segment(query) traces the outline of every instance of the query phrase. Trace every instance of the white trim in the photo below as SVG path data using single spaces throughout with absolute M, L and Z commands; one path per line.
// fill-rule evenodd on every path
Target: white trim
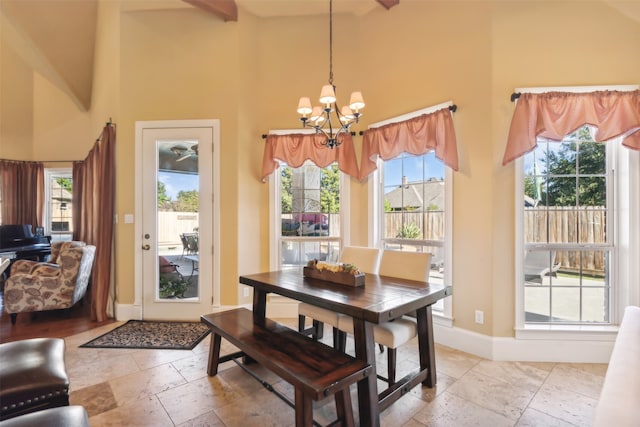
M 117 321 L 142 320 L 142 306 L 139 304 L 121 304 L 116 301 L 115 304 L 115 318 Z
M 350 235 L 349 231 L 351 230 L 350 223 L 351 210 L 350 207 L 350 188 L 351 180 L 350 176 L 340 171 L 340 219 L 341 223 L 340 236 L 340 248 L 350 244 Z
M 616 335 L 613 331 L 597 333 L 593 333 L 590 337 L 577 339 L 575 334 L 558 333 L 539 339 L 518 339 L 511 337 L 492 337 L 452 326 L 452 319 L 434 314 L 433 319 L 435 343 L 491 360 L 500 361 L 555 362 L 568 363 L 608 363 Z M 298 302 L 281 296 L 270 295 L 267 306 L 267 316 L 271 318 L 288 319 L 297 319 L 297 310 Z
M 382 186 L 381 182 L 382 176 L 380 172 L 381 160 L 378 156 L 377 161 L 377 166 L 374 172 L 369 176 L 368 183 L 368 199 L 369 203 L 368 216 L 368 247 L 380 247 L 380 234 L 379 219 L 382 215 L 379 190 Z
M 213 270 L 212 275 L 213 288 L 212 293 L 213 300 L 209 305 L 213 309 L 220 307 L 220 257 L 221 249 L 220 234 L 221 230 L 220 221 L 221 206 L 220 187 L 220 154 L 221 150 L 220 131 L 220 119 L 196 119 L 190 120 L 135 121 L 135 157 L 137 166 L 142 156 L 143 149 L 142 145 L 143 131 L 147 129 L 194 128 L 211 128 L 212 134 L 212 152 L 213 172 L 212 181 L 213 202 L 211 223 L 212 231 Z M 124 308 L 129 305 L 124 305 L 122 316 L 130 314 L 142 317 L 143 297 L 142 274 L 142 255 L 140 250 L 134 250 L 134 296 L 133 311 Z M 134 172 L 135 180 L 134 188 L 135 198 L 135 219 L 142 218 L 142 191 L 143 175 L 142 167 L 136 167 Z M 134 248 L 142 248 L 143 221 L 137 220 L 134 223 Z M 121 305 L 116 302 L 116 312 Z
M 540 87 L 520 88 L 516 88 L 513 92 L 520 93 L 536 93 L 561 92 L 584 93 L 599 91 L 633 91 L 639 89 L 640 85 L 608 85 L 606 86 L 576 86 L 554 87 Z
M 54 177 L 63 177 L 73 179 L 73 170 L 72 165 L 68 167 L 62 167 L 44 168 L 44 181 L 45 185 L 44 192 L 44 203 L 45 203 L 43 215 L 43 224 L 45 235 L 54 236 L 51 227 L 52 220 L 51 203 L 51 179 Z M 67 232 L 59 232 L 55 234 L 69 235 L 72 236 L 72 231 Z
M 539 339 L 518 339 L 511 337 L 492 337 L 456 327 L 450 328 L 444 327 L 434 320 L 434 334 L 436 343 L 442 345 L 479 356 L 489 360 L 500 361 L 554 362 L 569 363 L 608 363 L 616 335 L 612 332 L 599 334 L 588 339 L 581 336 L 577 340 L 575 334 L 560 334 Z
M 514 208 L 515 214 L 514 229 L 515 240 L 514 244 L 515 254 L 515 275 L 514 279 L 515 287 L 515 299 L 514 303 L 515 315 L 515 325 L 517 329 L 523 328 L 525 323 L 524 308 L 524 287 L 521 283 L 521 280 L 524 276 L 524 260 L 523 256 L 524 252 L 524 205 L 523 201 L 524 187 L 523 173 L 524 169 L 524 156 L 520 156 L 514 161 L 515 167 L 515 175 L 516 177 L 514 189 L 515 193 L 514 198 L 515 207 Z
M 269 238 L 270 255 L 269 260 L 270 270 L 272 271 L 280 269 L 280 261 L 282 258 L 280 239 L 276 237 L 281 235 L 281 221 L 278 221 L 278 216 L 281 210 L 275 200 L 280 200 L 280 180 L 275 178 L 274 173 L 273 173 L 268 176 L 269 191 L 269 220 L 271 224 L 270 231 L 273 235 Z
M 524 155 L 515 160 L 515 245 L 516 260 L 515 265 L 515 313 L 516 339 L 544 338 L 550 333 L 556 338 L 560 332 L 566 333 L 567 339 L 589 339 L 593 333 L 598 334 L 615 330 L 622 319 L 625 307 L 629 305 L 638 305 L 640 301 L 640 263 L 637 262 L 640 251 L 640 194 L 640 154 L 636 151 L 622 147 L 619 136 L 607 142 L 607 207 L 612 223 L 607 225 L 607 236 L 609 241 L 604 244 L 603 248 L 611 248 L 613 259 L 609 266 L 608 282 L 611 287 L 609 302 L 609 325 L 593 325 L 586 323 L 574 327 L 570 325 L 533 325 L 524 323 L 524 288 L 522 284 L 524 243 L 523 233 Z M 541 246 L 552 248 L 555 246 L 546 244 Z
M 369 246 L 382 247 L 382 220 L 384 213 L 384 209 L 382 201 L 382 195 L 384 191 L 383 174 L 384 162 L 376 155 L 376 168 L 368 180 L 368 193 L 369 207 L 368 211 L 369 229 L 368 234 Z M 452 245 L 453 227 L 453 183 L 454 171 L 445 164 L 445 236 L 443 248 L 444 254 L 444 260 L 446 267 L 443 282 L 448 284 L 452 283 L 453 249 Z M 367 127 L 371 129 L 392 123 L 397 123 L 411 119 L 418 116 L 431 113 L 454 105 L 451 100 L 443 103 L 418 110 L 402 115 L 371 124 Z M 453 297 L 444 298 L 442 312 L 437 312 L 442 319 L 451 319 L 453 311 Z
M 454 173 L 453 169 L 445 166 L 445 229 L 444 252 L 445 266 L 447 266 L 443 279 L 444 284 L 452 284 L 453 256 L 453 194 L 454 182 L 453 184 Z M 453 295 L 443 299 L 443 306 L 442 315 L 451 318 L 453 311 Z M 455 293 L 455 287 L 453 284 L 452 287 Z
M 269 246 L 270 250 L 269 263 L 271 271 L 281 269 L 282 252 L 281 213 L 281 205 L 280 201 L 281 197 L 281 184 L 280 175 L 275 176 L 275 172 L 268 176 L 269 188 L 269 221 L 271 225 L 270 229 Z M 350 192 L 351 180 L 349 176 L 343 172 L 339 170 L 340 188 L 340 234 L 338 237 L 322 236 L 316 238 L 312 237 L 304 238 L 307 240 L 337 241 L 341 247 L 349 243 L 348 231 L 350 230 Z M 268 134 L 279 135 L 288 135 L 294 133 L 314 134 L 315 130 L 303 129 L 301 133 L 297 130 L 270 130 Z M 280 164 L 276 169 L 279 170 Z M 313 163 L 310 159 L 309 162 Z
M 405 121 L 425 114 L 429 114 L 447 107 L 454 105 L 452 101 L 449 101 L 433 106 L 428 107 L 408 113 L 388 119 L 374 123 L 370 124 L 367 129 L 370 129 L 380 127 L 392 123 L 397 123 Z

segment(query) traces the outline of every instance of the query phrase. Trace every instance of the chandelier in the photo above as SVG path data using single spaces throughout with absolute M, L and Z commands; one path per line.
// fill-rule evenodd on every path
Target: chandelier
M 332 28 L 333 21 L 332 12 L 332 6 L 333 0 L 330 0 L 329 17 L 329 75 L 328 84 L 323 86 L 321 90 L 319 101 L 322 105 L 312 107 L 311 102 L 309 97 L 301 97 L 298 105 L 297 112 L 301 115 L 300 119 L 302 123 L 303 128 L 314 128 L 317 134 L 322 133 L 327 139 L 322 144 L 332 149 L 340 145 L 338 138 L 340 134 L 348 133 L 350 128 L 353 123 L 357 123 L 362 114 L 360 111 L 364 108 L 365 104 L 361 92 L 353 92 L 351 95 L 349 105 L 339 109 L 336 100 L 335 87 L 333 80 L 332 43 L 333 45 Z M 332 114 L 335 111 L 335 116 L 332 123 Z

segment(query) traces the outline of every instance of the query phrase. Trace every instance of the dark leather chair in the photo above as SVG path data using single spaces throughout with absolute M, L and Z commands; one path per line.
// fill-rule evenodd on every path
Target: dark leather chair
M 64 359 L 65 343 L 63 339 L 55 338 L 35 338 L 0 344 L 0 421 L 40 410 L 69 405 L 69 382 Z
M 54 426 L 59 427 L 89 427 L 88 415 L 85 409 L 81 406 L 69 406 L 47 409 L 24 415 L 14 417 L 0 422 L 0 427 L 50 427 Z

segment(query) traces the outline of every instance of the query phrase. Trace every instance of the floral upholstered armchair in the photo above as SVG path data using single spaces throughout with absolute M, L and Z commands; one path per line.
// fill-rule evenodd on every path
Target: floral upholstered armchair
M 12 325 L 16 323 L 17 313 L 53 310 L 69 308 L 83 298 L 88 287 L 96 248 L 83 242 L 55 242 L 52 246 L 51 262 L 37 262 L 25 260 L 18 260 L 11 267 L 11 274 L 5 284 L 4 296 L 6 311 L 11 314 Z

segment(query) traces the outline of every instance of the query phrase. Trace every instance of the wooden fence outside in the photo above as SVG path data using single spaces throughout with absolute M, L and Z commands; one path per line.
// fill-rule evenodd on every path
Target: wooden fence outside
M 603 207 L 587 207 L 579 209 L 559 207 L 549 211 L 533 208 L 525 208 L 524 217 L 525 243 L 605 243 L 606 221 L 606 213 Z M 397 238 L 402 226 L 408 224 L 415 224 L 420 228 L 424 223 L 425 235 L 416 238 L 428 240 L 444 240 L 444 213 L 439 211 L 429 211 L 427 212 L 385 212 L 385 238 L 390 239 Z M 591 274 L 600 275 L 604 274 L 606 262 L 604 251 L 587 251 L 582 253 L 582 270 Z M 575 251 L 556 251 L 555 264 L 561 263 L 560 269 L 567 271 L 578 271 L 580 266 L 579 252 Z M 547 241 L 547 228 L 549 237 Z
M 158 214 L 158 246 L 176 246 L 183 247 L 179 236 L 184 233 L 193 233 L 199 224 L 199 213 L 185 212 L 160 211 Z
M 525 243 L 574 243 L 587 244 L 592 243 L 601 244 L 606 243 L 606 212 L 603 207 L 583 207 L 579 209 L 564 207 L 558 207 L 548 211 L 534 208 L 525 208 L 524 219 Z M 605 252 L 598 250 L 593 251 L 582 251 L 582 270 L 590 274 L 599 275 L 604 274 L 606 263 Z M 556 251 L 554 264 L 560 263 L 560 269 L 567 271 L 579 271 L 580 267 L 579 251 Z
M 548 243 L 570 242 L 575 243 L 604 243 L 606 230 L 606 213 L 602 207 L 589 207 L 578 209 L 560 207 L 549 211 L 533 208 L 525 208 L 524 217 L 525 243 L 547 243 L 547 224 L 549 224 L 548 235 Z M 444 213 L 440 211 L 428 211 L 426 212 L 384 212 L 385 238 L 390 239 L 397 238 L 404 224 L 415 224 L 420 229 L 424 223 L 425 235 L 417 238 L 428 240 L 444 240 Z M 180 234 L 193 232 L 198 225 L 198 213 L 180 212 L 158 212 L 158 244 L 163 245 L 181 245 Z M 589 251 L 582 253 L 582 268 L 595 274 L 603 274 L 605 267 L 604 251 Z M 554 263 L 561 263 L 560 269 L 568 271 L 577 271 L 579 267 L 578 253 L 574 251 L 557 251 Z M 330 236 L 339 236 L 340 224 L 340 214 L 329 214 Z

